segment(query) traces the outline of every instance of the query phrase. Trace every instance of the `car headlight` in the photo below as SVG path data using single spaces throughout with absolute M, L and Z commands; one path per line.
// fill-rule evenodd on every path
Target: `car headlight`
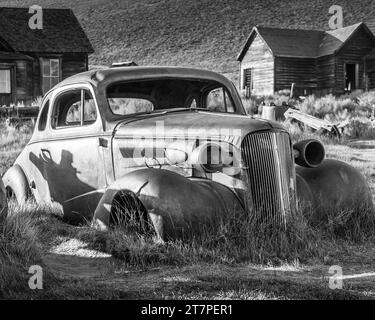
M 210 173 L 218 172 L 222 172 L 233 175 L 237 173 L 237 170 L 233 171 L 233 168 L 239 168 L 238 163 L 239 163 L 236 148 L 232 145 L 228 143 L 207 142 L 200 145 L 194 149 L 189 158 L 189 163 L 198 170 Z M 229 169 L 231 170 L 224 170 Z

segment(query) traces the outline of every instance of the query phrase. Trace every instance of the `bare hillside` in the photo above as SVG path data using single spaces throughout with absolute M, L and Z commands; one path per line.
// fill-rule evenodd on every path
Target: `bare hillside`
M 73 9 L 88 35 L 96 51 L 90 60 L 91 64 L 107 64 L 113 61 L 126 60 L 130 59 L 143 64 L 176 65 L 187 65 L 211 69 L 230 75 L 237 70 L 236 57 L 251 28 L 255 25 L 327 29 L 329 16 L 328 9 L 333 3 L 344 7 L 344 24 L 347 25 L 361 21 L 371 21 L 375 8 L 375 0 L 291 0 L 287 1 L 269 0 L 234 0 L 230 1 L 204 0 L 109 0 L 64 0 L 60 1 L 48 0 L 39 0 L 37 4 L 47 7 L 68 7 Z M 18 1 L 0 1 L 0 6 L 28 6 L 36 3 L 32 0 L 22 0 Z

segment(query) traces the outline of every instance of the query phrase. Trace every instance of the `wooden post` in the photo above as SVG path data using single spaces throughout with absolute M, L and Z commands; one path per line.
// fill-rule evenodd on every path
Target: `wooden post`
M 363 60 L 364 67 L 364 71 L 363 73 L 364 81 L 365 83 L 364 84 L 365 90 L 367 93 L 368 89 L 368 81 L 369 81 L 367 73 L 367 60 L 365 57 Z
M 290 94 L 290 98 L 293 98 L 294 97 L 294 93 L 295 83 L 292 83 L 291 86 Z

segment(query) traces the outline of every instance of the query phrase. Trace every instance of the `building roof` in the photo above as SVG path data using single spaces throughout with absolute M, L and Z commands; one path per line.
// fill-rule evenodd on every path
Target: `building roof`
M 309 30 L 288 29 L 270 28 L 258 27 L 257 29 L 262 38 L 264 39 L 274 54 L 280 56 L 286 56 L 311 57 L 316 55 L 319 44 L 323 35 L 323 31 Z
M 263 27 L 258 26 L 253 28 L 253 29 L 238 57 L 238 60 L 242 60 L 256 35 L 259 35 L 266 43 L 274 55 L 274 56 L 278 56 L 306 58 L 314 58 L 332 54 L 338 51 L 351 37 L 360 27 L 363 27 L 370 35 L 375 40 L 374 36 L 369 28 L 363 23 L 359 23 L 354 25 L 334 30 L 327 31 L 315 30 L 291 29 L 287 29 Z
M 324 36 L 320 45 L 318 55 L 320 56 L 329 55 L 334 53 L 341 48 L 354 33 L 355 31 L 359 29 L 362 25 L 365 26 L 362 22 L 357 24 L 338 29 L 324 32 Z
M 71 9 L 43 9 L 43 29 L 31 29 L 29 26 L 29 20 L 33 15 L 28 8 L 18 8 L 2 7 L 0 10 L 0 38 L 13 50 L 19 52 L 34 52 L 63 53 L 67 52 L 74 53 L 90 53 L 94 52 L 91 44 L 77 19 Z
M 33 60 L 33 58 L 29 56 L 19 53 L 14 52 L 10 52 L 0 51 L 0 60 L 13 60 L 17 59 L 18 60 Z
M 375 34 L 375 19 L 367 19 L 363 21 L 373 34 Z

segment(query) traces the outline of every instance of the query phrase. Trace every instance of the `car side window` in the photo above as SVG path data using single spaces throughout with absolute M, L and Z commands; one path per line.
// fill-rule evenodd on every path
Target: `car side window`
M 209 91 L 206 97 L 206 108 L 211 111 L 218 112 L 227 112 L 231 113 L 235 112 L 235 110 L 233 106 L 233 104 L 227 92 L 223 87 L 219 87 Z
M 53 113 L 52 118 L 52 128 L 61 128 L 68 127 L 83 126 L 91 124 L 95 122 L 97 118 L 97 113 L 96 109 L 95 102 L 89 90 L 85 89 L 77 89 L 73 90 L 67 91 L 56 97 L 54 105 Z
M 84 103 L 83 124 L 86 125 L 90 124 L 95 122 L 97 118 L 97 112 L 95 104 L 95 101 L 89 90 L 83 90 L 84 92 Z
M 44 101 L 42 106 L 41 107 L 41 113 L 39 118 L 38 127 L 38 131 L 43 131 L 46 129 L 48 113 L 49 109 L 50 101 L 50 94 Z
M 225 89 L 224 91 L 225 102 L 226 108 L 228 113 L 234 113 L 235 111 L 235 109 L 231 99 L 227 91 Z

